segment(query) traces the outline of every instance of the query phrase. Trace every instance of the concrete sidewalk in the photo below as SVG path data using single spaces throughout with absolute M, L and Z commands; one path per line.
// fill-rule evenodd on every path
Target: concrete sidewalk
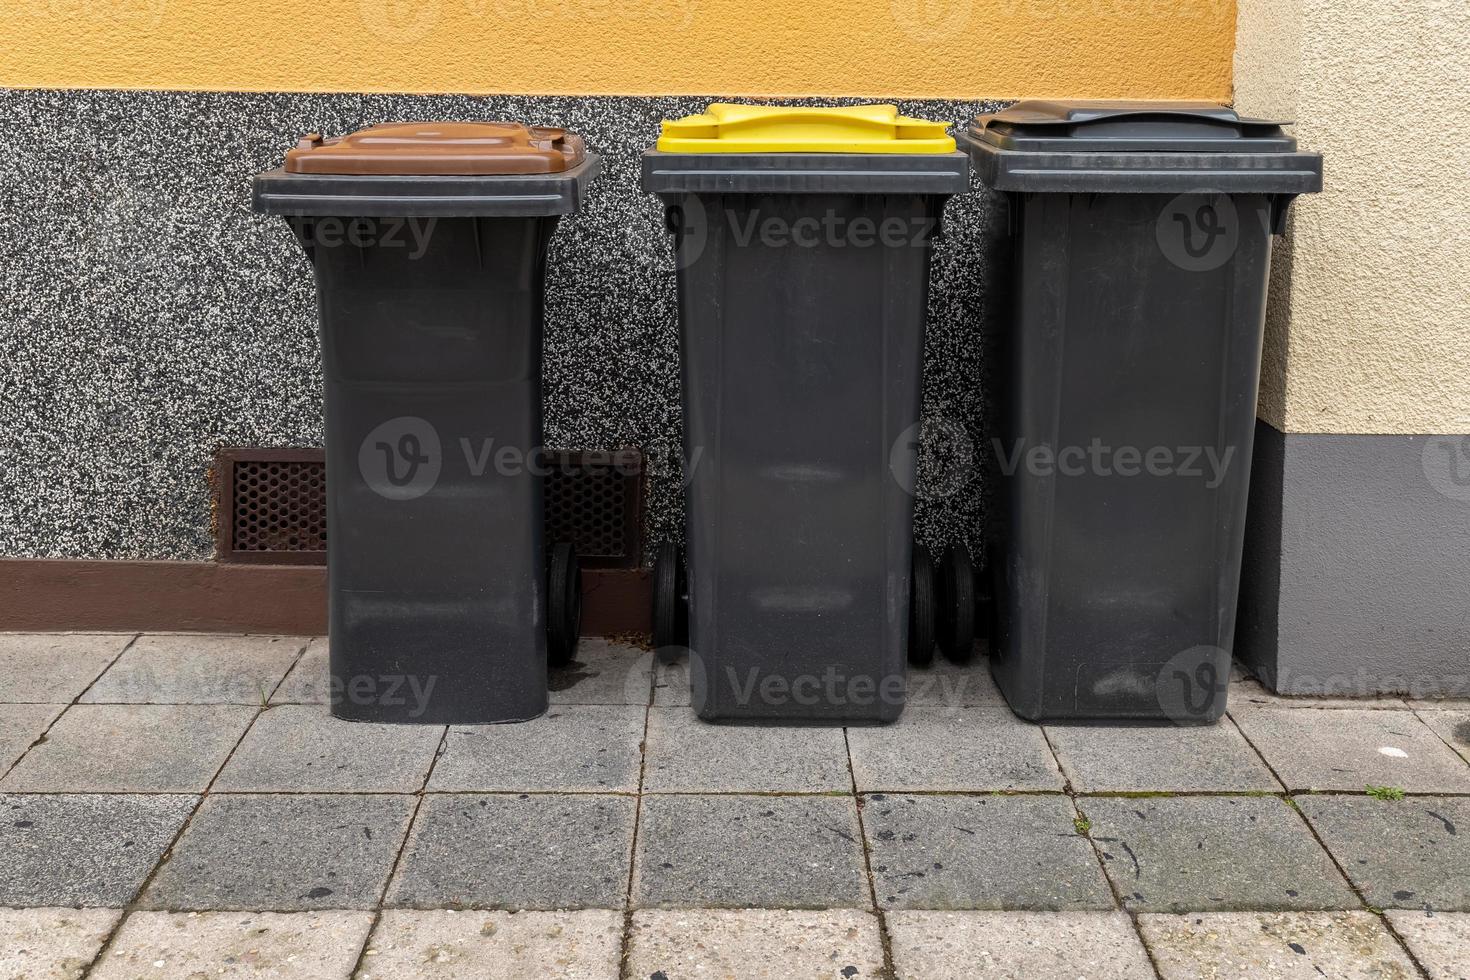
M 287 636 L 0 635 L 0 977 L 100 976 L 451 977 L 1216 977 L 1220 976 L 1465 977 L 1470 968 L 1470 703 L 1277 699 L 1247 679 L 1233 683 L 1229 718 L 1206 729 L 1032 726 L 1009 714 L 983 663 L 913 673 L 910 708 L 894 727 L 841 730 L 706 727 L 689 711 L 684 665 L 656 668 L 647 651 L 587 639 L 576 666 L 554 677 L 552 712 L 528 725 L 481 727 L 353 725 L 327 716 L 325 641 Z

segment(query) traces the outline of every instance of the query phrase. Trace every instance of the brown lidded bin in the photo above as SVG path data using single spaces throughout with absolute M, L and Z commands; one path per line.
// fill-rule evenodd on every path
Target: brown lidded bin
M 599 162 L 574 133 L 511 122 L 387 123 L 332 140 L 311 134 L 288 152 L 285 166 L 255 178 L 254 209 L 286 217 L 315 269 L 324 366 L 332 711 L 339 717 L 362 721 L 467 724 L 530 719 L 547 709 L 547 660 L 570 660 L 579 630 L 580 596 L 576 559 L 569 544 L 543 544 L 540 395 L 543 289 L 548 243 L 561 216 L 576 211 Z

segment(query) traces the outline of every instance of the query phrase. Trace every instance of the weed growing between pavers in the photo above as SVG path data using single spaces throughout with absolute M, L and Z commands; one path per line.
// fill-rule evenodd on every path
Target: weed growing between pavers
M 1404 799 L 1406 793 L 1403 789 L 1396 787 L 1366 785 L 1365 790 L 1366 795 L 1383 801 L 1400 801 Z

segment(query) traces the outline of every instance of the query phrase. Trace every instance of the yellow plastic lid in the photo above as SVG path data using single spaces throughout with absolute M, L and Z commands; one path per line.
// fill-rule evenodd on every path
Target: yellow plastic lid
M 955 141 L 945 131 L 948 124 L 900 116 L 896 105 L 878 104 L 835 108 L 758 106 L 738 104 L 714 103 L 702 114 L 664 121 L 657 149 L 664 152 L 695 153 L 947 153 L 955 151 Z

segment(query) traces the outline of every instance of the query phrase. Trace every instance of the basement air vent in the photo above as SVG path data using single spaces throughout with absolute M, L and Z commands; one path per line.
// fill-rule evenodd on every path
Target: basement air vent
M 228 448 L 220 451 L 216 463 L 216 519 L 218 560 L 224 563 L 326 564 L 326 485 L 324 455 L 321 449 Z M 594 568 L 636 568 L 640 564 L 643 487 L 642 455 L 635 449 L 612 452 L 549 452 L 544 499 L 547 541 L 573 540 L 583 566 Z

